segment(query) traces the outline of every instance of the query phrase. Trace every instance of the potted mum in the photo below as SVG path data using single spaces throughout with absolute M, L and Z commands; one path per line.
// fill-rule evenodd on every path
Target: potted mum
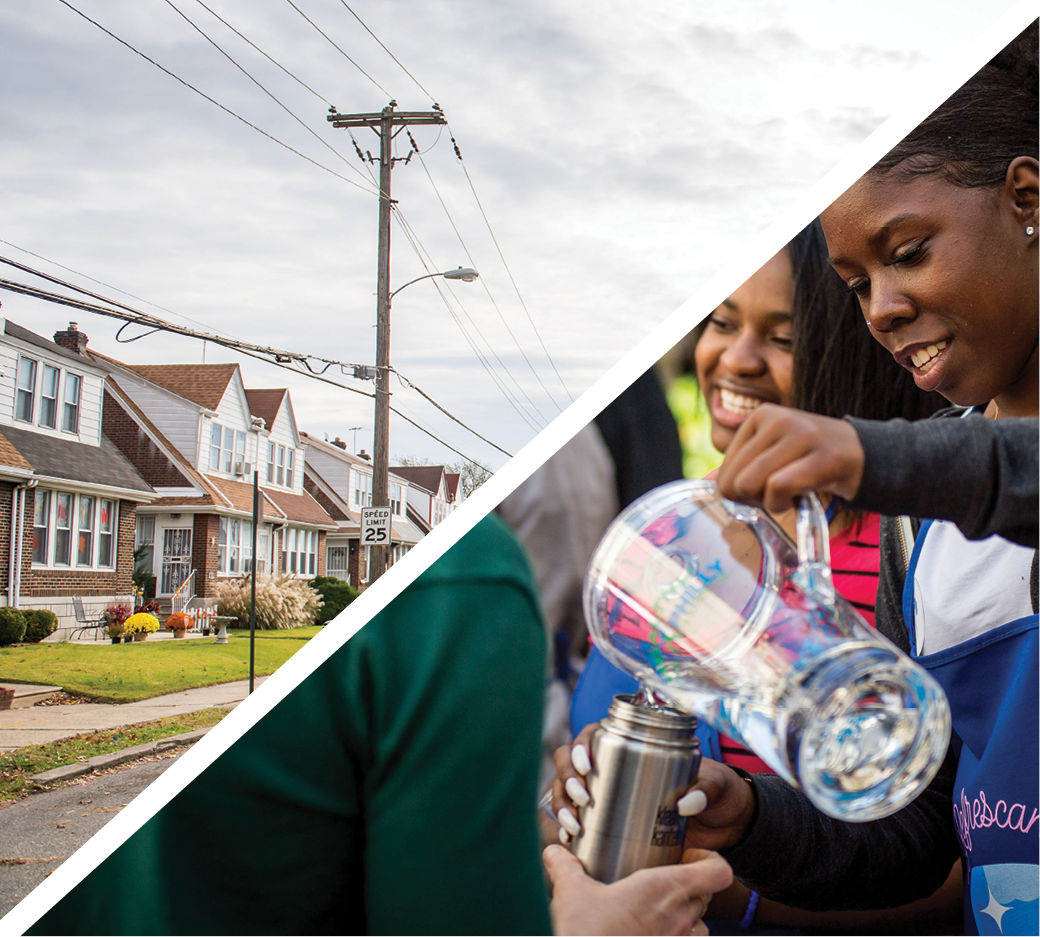
M 157 632 L 159 628 L 159 621 L 154 615 L 144 612 L 129 616 L 123 624 L 124 633 L 132 635 L 134 641 L 143 641 L 147 639 L 148 634 Z
M 114 604 L 106 607 L 103 613 L 106 620 L 106 631 L 113 644 L 118 644 L 124 632 L 124 624 L 126 620 L 132 613 L 131 606 L 124 604 Z
M 165 624 L 166 629 L 172 631 L 175 639 L 183 639 L 190 624 L 188 617 L 184 612 L 175 612 L 166 619 Z

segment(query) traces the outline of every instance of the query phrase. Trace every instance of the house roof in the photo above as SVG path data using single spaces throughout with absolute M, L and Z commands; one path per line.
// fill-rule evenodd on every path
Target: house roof
M 260 389 L 246 389 L 245 391 L 251 415 L 263 418 L 268 430 L 272 427 L 276 419 L 283 400 L 288 392 L 287 388 L 262 388 Z
M 102 435 L 100 447 L 51 436 L 46 434 L 6 426 L 3 432 L 9 443 L 30 464 L 37 475 L 52 477 L 82 483 L 122 489 L 149 495 L 155 494 L 153 490 L 110 439 Z M 152 501 L 151 496 L 143 500 Z
M 19 469 L 32 471 L 32 466 L 1 432 L 0 435 L 0 465 L 11 467 Z
M 8 320 L 4 320 L 4 333 L 13 337 L 47 350 L 50 354 L 72 360 L 81 366 L 97 366 L 87 358 L 27 329 Z
M 299 494 L 268 489 L 263 489 L 264 494 L 268 501 L 272 501 L 290 522 L 296 521 L 302 523 L 333 528 L 337 526 L 336 522 L 318 503 L 309 493 Z
M 238 364 L 190 364 L 134 365 L 116 362 L 128 370 L 164 388 L 209 410 L 216 410 L 238 368 Z
M 458 495 L 461 473 L 445 473 L 445 486 L 450 501 L 454 501 Z
M 406 479 L 412 484 L 423 488 L 430 493 L 436 494 L 439 490 L 444 469 L 442 465 L 434 466 L 397 466 L 389 468 L 391 472 Z
M 406 513 L 407 519 L 421 531 L 424 535 L 429 533 L 432 528 L 428 521 L 419 514 L 409 504 L 406 509 Z

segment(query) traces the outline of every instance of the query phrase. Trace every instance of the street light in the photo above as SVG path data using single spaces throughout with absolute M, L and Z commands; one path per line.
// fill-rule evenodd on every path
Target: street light
M 460 267 L 454 270 L 426 274 L 407 282 L 397 289 L 387 294 L 382 314 L 377 318 L 377 358 L 375 372 L 375 413 L 373 443 L 373 483 L 372 506 L 377 507 L 389 507 L 389 369 L 390 307 L 393 297 L 407 287 L 420 280 L 437 277 L 471 283 L 480 276 L 475 269 Z M 380 577 L 386 569 L 387 546 L 376 546 L 372 551 L 369 573 L 370 584 Z
M 416 278 L 407 282 L 400 287 L 389 294 L 390 299 L 407 287 L 414 283 L 424 279 L 439 277 L 451 280 L 460 280 L 464 282 L 472 282 L 480 276 L 477 271 L 471 268 L 464 268 L 460 266 L 456 269 L 443 272 L 430 273 Z

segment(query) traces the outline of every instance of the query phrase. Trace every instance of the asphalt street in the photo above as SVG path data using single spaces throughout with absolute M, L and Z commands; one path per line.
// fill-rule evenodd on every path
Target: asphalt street
M 0 916 L 4 915 L 127 804 L 166 769 L 185 748 L 179 748 L 172 752 L 149 757 L 143 761 L 72 781 L 58 789 L 32 795 L 12 805 L 0 808 Z

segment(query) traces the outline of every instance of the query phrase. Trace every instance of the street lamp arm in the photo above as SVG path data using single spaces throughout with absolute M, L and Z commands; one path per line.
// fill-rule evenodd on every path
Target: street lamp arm
M 418 281 L 430 278 L 441 277 L 447 279 L 461 280 L 465 282 L 471 282 L 477 279 L 479 275 L 476 270 L 469 268 L 464 268 L 460 267 L 454 270 L 430 273 L 416 278 L 407 282 L 400 287 L 390 293 L 388 298 L 391 300 L 398 293 L 407 287 Z

